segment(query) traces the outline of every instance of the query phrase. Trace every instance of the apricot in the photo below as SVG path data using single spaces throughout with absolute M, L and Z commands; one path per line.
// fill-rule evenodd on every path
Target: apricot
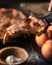
M 47 39 L 47 35 L 43 33 L 42 35 L 38 36 L 36 34 L 35 38 L 36 44 L 40 47 L 44 44 Z
M 42 45 L 41 51 L 43 56 L 48 59 L 52 58 L 52 39 L 48 40 Z
M 47 34 L 49 40 L 50 39 L 52 38 L 52 26 L 49 26 L 47 30 Z

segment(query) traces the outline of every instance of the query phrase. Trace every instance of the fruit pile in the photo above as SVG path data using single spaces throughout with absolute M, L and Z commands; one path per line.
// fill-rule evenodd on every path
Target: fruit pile
M 36 43 L 40 48 L 41 46 L 41 52 L 44 57 L 48 59 L 50 59 L 51 58 L 52 60 L 52 26 L 49 26 L 47 30 L 46 29 L 46 33 L 44 33 L 40 36 L 37 36 L 36 34 L 35 39 Z

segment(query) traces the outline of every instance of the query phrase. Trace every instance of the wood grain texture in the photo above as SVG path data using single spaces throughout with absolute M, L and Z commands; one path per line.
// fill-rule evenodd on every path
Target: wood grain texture
M 30 10 L 42 16 L 48 15 L 50 12 L 48 12 L 48 10 L 49 2 L 45 3 L 22 3 L 19 5 Z

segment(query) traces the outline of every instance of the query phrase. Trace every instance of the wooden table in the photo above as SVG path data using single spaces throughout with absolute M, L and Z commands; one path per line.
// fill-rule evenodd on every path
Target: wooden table
M 22 3 L 19 5 L 30 10 L 42 16 L 45 16 L 49 14 L 51 12 L 48 12 L 48 10 L 49 2 L 45 2 L 47 3 Z

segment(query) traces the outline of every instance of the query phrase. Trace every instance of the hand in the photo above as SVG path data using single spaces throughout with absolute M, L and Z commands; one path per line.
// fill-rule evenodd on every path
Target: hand
M 49 13 L 52 9 L 52 0 L 51 0 L 49 5 L 48 9 Z

